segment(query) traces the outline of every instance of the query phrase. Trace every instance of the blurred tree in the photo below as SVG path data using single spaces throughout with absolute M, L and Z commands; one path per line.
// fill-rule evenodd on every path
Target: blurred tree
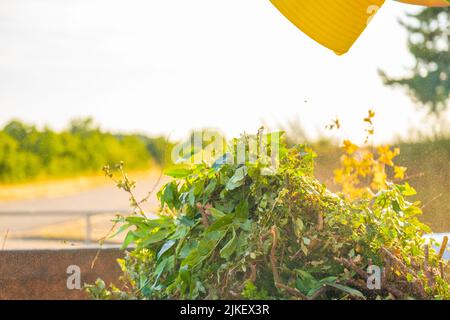
M 0 128 L 0 183 L 32 180 L 38 178 L 68 177 L 82 174 L 99 173 L 103 165 L 113 165 L 124 161 L 129 169 L 147 169 L 150 164 L 150 159 L 162 159 L 163 148 L 155 149 L 152 154 L 148 148 L 149 142 L 140 136 L 131 134 L 119 135 L 101 131 L 91 118 L 74 119 L 67 129 L 61 132 L 56 132 L 49 128 L 39 129 L 16 120 L 8 123 L 4 128 Z
M 408 14 L 409 21 L 400 21 L 400 24 L 405 27 L 409 34 L 408 41 L 408 46 L 410 53 L 415 57 L 415 65 L 409 70 L 409 74 L 403 78 L 397 79 L 388 77 L 384 71 L 379 72 L 385 84 L 389 86 L 399 85 L 403 87 L 406 87 L 411 97 L 422 106 L 428 108 L 429 113 L 438 116 L 448 108 L 450 95 L 450 54 L 449 49 L 450 27 L 450 7 L 430 7 L 423 9 L 415 14 Z
M 174 144 L 168 141 L 168 139 L 164 137 L 157 137 L 151 138 L 142 136 L 146 143 L 148 151 L 152 157 L 157 163 L 161 165 L 165 165 L 170 162 L 170 158 L 171 158 L 170 154 Z
M 71 120 L 70 124 L 69 125 L 69 131 L 74 134 L 83 134 L 90 133 L 94 131 L 99 131 L 99 128 L 91 117 L 86 117 L 88 118 L 78 118 Z
M 17 141 L 21 142 L 25 139 L 32 128 L 28 126 L 17 120 L 13 120 L 6 124 L 3 130 L 6 134 L 13 138 Z

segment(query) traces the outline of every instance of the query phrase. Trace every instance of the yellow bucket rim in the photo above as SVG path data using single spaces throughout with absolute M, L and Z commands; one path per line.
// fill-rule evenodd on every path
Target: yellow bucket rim
M 365 29 L 372 18 L 379 8 L 384 4 L 385 0 L 270 0 L 273 5 L 289 20 L 298 28 L 311 38 L 322 45 L 332 50 L 339 55 L 345 54 L 353 45 Z

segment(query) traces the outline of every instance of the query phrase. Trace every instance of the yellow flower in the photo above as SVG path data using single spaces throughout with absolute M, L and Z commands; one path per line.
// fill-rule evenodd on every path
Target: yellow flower
M 394 168 L 394 178 L 399 179 L 404 179 L 405 175 L 405 173 L 407 169 L 406 167 L 396 166 Z
M 364 119 L 365 122 L 367 122 L 372 125 L 372 123 L 373 125 L 372 120 L 375 116 L 375 112 L 373 110 L 369 110 L 368 112 L 368 116 L 365 118 Z
M 386 153 L 390 151 L 390 145 L 383 145 L 385 146 L 381 146 L 377 148 L 378 153 L 382 154 Z
M 334 179 L 335 183 L 339 184 L 343 183 L 344 179 L 344 173 L 342 169 L 335 169 L 334 172 Z
M 395 157 L 400 153 L 400 149 L 399 148 L 395 148 L 393 152 L 392 150 L 391 152 L 389 145 L 383 146 L 377 148 L 379 155 L 378 161 L 380 161 L 380 162 L 390 166 L 394 166 L 393 159 Z
M 358 150 L 358 146 L 354 144 L 349 140 L 344 140 L 343 143 L 342 149 L 348 154 L 350 155 L 357 151 Z

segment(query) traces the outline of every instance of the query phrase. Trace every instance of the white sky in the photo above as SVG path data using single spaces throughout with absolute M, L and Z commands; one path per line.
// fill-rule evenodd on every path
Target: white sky
M 322 128 L 336 115 L 340 117 L 348 135 L 363 136 L 361 119 L 371 107 L 377 111 L 377 141 L 386 141 L 398 134 L 405 134 L 410 126 L 421 125 L 422 117 L 402 91 L 383 87 L 376 69 L 382 68 L 396 75 L 413 62 L 405 47 L 406 35 L 396 20 L 413 7 L 389 1 L 380 11 L 358 42 L 347 55 L 340 57 L 313 42 L 292 25 L 266 0 L 0 0 L 0 125 L 13 118 L 60 129 L 73 117 L 92 115 L 105 129 L 146 132 L 151 134 L 172 133 L 172 137 L 180 137 L 195 127 L 218 127 L 231 136 L 244 131 L 253 132 L 264 122 L 273 125 L 298 117 L 311 134 Z

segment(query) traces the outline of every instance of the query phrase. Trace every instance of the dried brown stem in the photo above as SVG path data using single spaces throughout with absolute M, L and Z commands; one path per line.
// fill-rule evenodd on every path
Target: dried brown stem
M 422 298 L 426 298 L 426 293 L 424 288 L 422 282 L 415 271 L 412 269 L 406 266 L 400 259 L 387 249 L 383 247 L 379 250 L 381 250 L 382 255 L 389 258 L 391 262 L 398 266 L 403 272 L 404 273 L 408 273 L 413 276 L 414 280 L 413 280 L 412 284 L 418 293 Z M 386 289 L 391 288 L 389 289 L 394 289 L 393 287 L 386 284 L 385 285 Z
M 348 259 L 340 258 L 336 258 L 334 259 L 348 269 L 353 271 L 366 281 L 368 278 L 368 274 L 354 263 L 354 262 Z
M 384 254 L 388 257 L 391 258 L 389 259 L 401 268 L 403 272 L 408 273 L 412 275 L 417 278 L 418 278 L 417 273 L 412 269 L 406 266 L 400 259 L 387 249 L 383 247 L 379 250 L 381 250 L 382 254 Z
M 275 281 L 275 285 L 276 283 L 280 283 L 280 279 L 277 268 L 276 252 L 277 242 L 277 235 L 276 228 L 277 227 L 273 226 L 270 231 L 270 233 L 272 237 L 272 246 L 270 254 L 270 259 L 273 275 Z
M 447 247 L 448 241 L 449 240 L 448 236 L 444 236 L 443 239 L 439 252 L 438 257 L 439 260 L 441 260 L 444 254 Z
M 324 220 L 322 212 L 319 212 L 318 215 L 317 220 L 317 224 L 316 229 L 317 231 L 321 231 L 323 229 L 324 225 Z
M 251 272 L 250 276 L 249 281 L 254 282 L 256 281 L 257 276 L 257 272 L 256 263 L 252 263 L 250 266 L 251 270 Z
M 308 298 L 298 290 L 295 288 L 290 287 L 285 285 L 281 283 L 275 283 L 275 286 L 280 289 L 282 289 L 291 294 L 301 299 L 302 300 L 308 300 Z
M 336 261 L 340 263 L 345 267 L 348 269 L 353 271 L 359 276 L 363 279 L 367 281 L 369 275 L 352 261 L 348 259 L 340 258 L 336 258 Z M 401 298 L 405 296 L 405 294 L 400 290 L 386 283 L 384 283 L 384 289 L 386 290 L 397 298 Z M 361 288 L 366 291 L 368 287 L 360 284 L 358 286 Z M 348 282 L 354 284 L 359 283 L 355 280 L 349 279 Z
M 317 300 L 319 298 L 328 291 L 328 286 L 324 286 L 322 287 L 318 290 L 310 297 L 307 299 L 312 300 Z
M 210 213 L 208 209 L 211 207 L 207 205 L 203 207 L 201 203 L 197 203 L 196 205 L 200 212 L 202 217 L 201 216 L 201 221 L 204 226 L 207 227 L 209 226 L 209 220 L 208 216 L 210 215 Z
M 296 288 L 292 288 L 282 283 L 278 272 L 277 265 L 276 253 L 277 243 L 277 233 L 276 228 L 277 227 L 273 226 L 270 231 L 270 235 L 272 236 L 272 246 L 270 254 L 270 259 L 272 271 L 274 279 L 274 283 L 276 288 L 282 289 L 291 294 L 303 300 L 307 300 L 308 298 L 298 290 Z

